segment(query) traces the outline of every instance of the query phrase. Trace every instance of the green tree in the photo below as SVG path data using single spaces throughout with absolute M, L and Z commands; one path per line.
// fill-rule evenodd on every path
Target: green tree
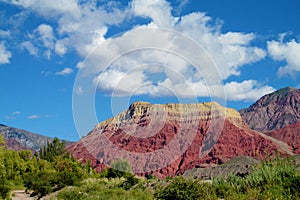
M 60 156 L 66 156 L 67 154 L 67 152 L 65 148 L 65 143 L 61 141 L 57 138 L 55 137 L 53 141 L 52 142 L 48 142 L 47 140 L 47 145 L 40 149 L 39 157 L 42 159 L 46 160 L 51 162 L 54 161 L 55 157 Z
M 117 160 L 113 162 L 112 162 L 111 166 L 112 168 L 117 170 L 120 171 L 132 174 L 133 173 L 131 165 L 129 161 L 121 159 L 120 159 L 118 160 Z
M 3 181 L 4 180 L 6 176 L 6 172 L 4 160 L 5 156 L 5 142 L 3 137 L 1 133 L 0 134 L 0 181 Z

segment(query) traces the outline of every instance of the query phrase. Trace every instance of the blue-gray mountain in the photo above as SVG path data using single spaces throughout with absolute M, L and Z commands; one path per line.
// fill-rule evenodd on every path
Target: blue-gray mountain
M 0 134 L 2 135 L 6 142 L 7 146 L 8 149 L 19 150 L 26 149 L 34 151 L 38 151 L 41 147 L 44 147 L 47 143 L 47 141 L 52 142 L 53 138 L 45 136 L 38 134 L 32 133 L 28 131 L 16 128 L 11 127 L 1 124 L 0 125 Z M 66 144 L 70 144 L 70 142 L 66 141 L 65 140 Z

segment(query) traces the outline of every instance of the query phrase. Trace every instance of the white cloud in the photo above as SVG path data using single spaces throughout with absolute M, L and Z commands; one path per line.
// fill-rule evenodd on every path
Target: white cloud
M 54 38 L 55 40 L 53 33 L 53 29 L 50 25 L 44 24 L 42 24 L 38 26 L 38 28 L 34 31 L 38 34 L 38 38 L 43 44 L 43 46 L 49 49 L 53 49 L 54 47 Z
M 5 116 L 6 119 L 12 120 L 16 119 L 17 116 L 21 114 L 21 112 L 19 111 L 15 111 L 13 112 L 9 115 Z
M 5 0 L 6 2 L 21 6 L 25 8 L 29 8 L 33 10 L 43 16 L 48 18 L 52 17 L 63 16 L 61 15 L 66 15 L 70 17 L 78 17 L 79 14 L 80 16 L 80 11 L 78 7 L 78 4 L 76 0 L 54 0 L 50 1 L 30 0 L 23 1 L 15 0 Z
M 51 50 L 47 49 L 49 50 L 45 50 L 44 52 L 44 56 L 49 60 L 51 59 Z
M 84 57 L 103 40 L 107 30 L 107 26 L 115 25 L 121 23 L 128 15 L 128 10 L 124 9 L 119 9 L 117 3 L 108 3 L 105 5 L 100 5 L 95 1 L 89 1 L 63 0 L 44 1 L 34 0 L 21 1 L 13 0 L 5 0 L 8 2 L 31 10 L 37 13 L 47 19 L 55 20 L 57 27 L 54 32 L 53 28 L 49 25 L 45 24 L 41 24 L 34 32 L 33 40 L 37 39 L 41 41 L 45 47 L 55 51 L 58 55 L 62 56 L 70 49 L 75 49 L 80 56 Z
M 156 25 L 160 27 L 168 28 L 172 28 L 178 19 L 173 17 L 171 13 L 172 8 L 169 3 L 169 2 L 161 0 L 133 0 L 131 5 L 133 10 L 134 14 L 138 16 L 147 17 L 151 18 Z
M 62 56 L 67 52 L 67 48 L 64 43 L 64 40 L 58 40 L 55 44 L 55 51 L 58 55 Z
M 11 36 L 11 32 L 9 31 L 1 30 L 0 28 L 0 38 L 10 38 Z
M 39 119 L 41 117 L 39 116 L 34 114 L 34 115 L 27 116 L 27 119 Z
M 11 57 L 12 56 L 11 52 L 7 50 L 5 45 L 3 41 L 1 42 L 0 43 L 0 64 L 6 64 L 10 63 L 10 60 L 9 60 Z
M 275 91 L 276 90 L 272 87 L 268 86 L 260 86 L 258 82 L 254 80 L 246 80 L 240 83 L 236 82 L 232 82 L 225 84 L 224 89 L 225 87 L 226 95 L 228 100 L 238 100 L 236 101 L 242 100 L 253 101 L 258 99 L 264 95 Z
M 178 4 L 179 2 L 178 7 L 177 5 L 174 9 L 173 7 L 173 11 L 177 14 L 175 15 L 180 15 L 183 10 L 185 7 L 189 2 L 189 0 L 177 0 Z
M 284 43 L 281 38 L 281 41 L 268 41 L 267 46 L 269 55 L 275 60 L 278 61 L 285 61 L 287 65 L 279 67 L 278 74 L 279 76 L 288 75 L 292 76 L 293 77 L 295 72 L 299 72 L 300 70 L 300 59 L 299 55 L 300 49 L 300 44 L 296 40 L 292 40 L 288 42 Z
M 64 68 L 63 70 L 56 73 L 56 75 L 60 75 L 63 76 L 68 75 L 73 73 L 73 70 L 70 68 Z
M 188 14 L 179 18 L 172 15 L 173 8 L 170 3 L 165 0 L 133 0 L 126 8 L 119 8 L 117 4 L 112 3 L 104 5 L 100 5 L 95 1 L 57 0 L 42 2 L 44 1 L 32 0 L 22 1 L 12 0 L 11 3 L 27 8 L 46 18 L 56 22 L 55 30 L 48 24 L 41 24 L 34 32 L 32 40 L 39 40 L 46 49 L 45 53 L 50 60 L 52 52 L 62 56 L 74 48 L 80 57 L 84 58 L 89 55 L 87 60 L 77 64 L 86 74 L 93 74 L 94 83 L 103 91 L 117 95 L 148 94 L 153 96 L 173 93 L 183 96 L 188 96 L 195 94 L 202 96 L 208 96 L 208 88 L 214 87 L 214 80 L 226 81 L 228 77 L 240 75 L 240 67 L 264 59 L 267 54 L 264 50 L 251 44 L 257 36 L 253 33 L 229 32 L 221 32 L 222 22 L 213 19 L 204 13 L 198 12 Z M 118 37 L 110 38 L 106 36 L 111 26 L 116 25 L 135 17 L 143 17 L 151 20 L 149 24 L 138 25 Z M 227 86 L 230 93 L 230 98 L 239 100 L 243 99 L 238 90 L 234 91 L 232 87 L 248 86 L 252 92 L 253 99 L 255 94 L 267 92 L 270 86 L 261 87 L 256 83 L 250 81 L 233 84 Z M 194 41 L 195 46 L 200 46 L 204 49 L 200 55 L 184 42 L 176 38 L 182 34 Z M 174 31 L 173 33 L 161 31 L 159 35 L 147 33 L 141 35 L 139 30 L 154 27 L 166 28 Z M 154 71 L 164 73 L 166 77 L 153 85 L 150 75 Z M 183 55 L 196 62 L 200 58 L 202 63 L 197 72 L 182 56 Z M 110 69 L 105 69 L 111 58 L 118 58 L 119 56 L 123 57 L 116 62 L 111 64 Z M 161 47 L 147 51 L 137 49 L 142 46 Z M 136 50 L 132 55 L 124 56 L 127 49 Z M 211 58 L 218 68 L 214 70 L 210 64 Z M 97 48 L 90 56 L 89 53 L 100 45 L 101 49 Z M 167 51 L 172 49 L 176 54 Z M 179 56 L 175 51 L 183 53 Z M 67 73 L 60 71 L 58 75 Z M 84 88 L 79 87 L 82 93 Z M 137 66 L 141 70 L 136 70 Z M 153 61 L 157 63 L 152 65 Z M 182 5 L 186 4 L 185 0 Z
M 20 115 L 22 113 L 20 111 L 16 111 L 11 114 L 13 115 Z
M 179 19 L 171 15 L 171 9 L 170 4 L 163 0 L 148 1 L 134 0 L 131 5 L 132 5 L 133 14 L 154 20 L 146 25 L 137 26 L 133 29 L 116 38 L 108 39 L 100 45 L 101 48 L 95 50 L 84 63 L 79 63 L 80 69 L 87 68 L 88 73 L 101 74 L 95 79 L 98 84 L 99 89 L 106 92 L 110 91 L 117 95 L 147 94 L 154 96 L 170 95 L 170 94 L 187 97 L 195 95 L 202 96 L 208 96 L 215 92 L 215 97 L 221 94 L 214 91 L 208 92 L 210 88 L 214 88 L 214 79 L 226 80 L 230 76 L 240 74 L 240 68 L 245 65 L 258 61 L 266 57 L 266 51 L 251 44 L 255 37 L 255 33 L 247 33 L 233 32 L 221 33 L 221 23 L 215 22 L 204 13 L 192 13 L 184 16 Z M 228 97 L 232 100 L 246 100 L 253 99 L 268 92 L 274 88 L 268 86 L 260 87 L 259 84 L 251 80 L 225 86 L 225 91 L 229 93 Z M 156 67 L 156 71 L 165 73 L 166 78 L 154 85 L 146 73 L 151 71 L 153 67 L 152 62 L 165 67 Z M 190 38 L 198 45 L 202 46 L 204 52 L 194 51 L 189 45 L 179 39 L 181 33 Z M 201 67 L 195 72 L 192 66 L 182 58 L 183 54 L 192 60 L 203 58 Z M 170 28 L 175 31 L 173 33 L 160 30 L 153 34 L 153 30 L 147 31 L 141 34 L 141 29 L 153 28 L 154 27 Z M 233 86 L 245 88 L 238 88 L 248 92 L 253 91 L 248 98 L 238 90 L 234 93 Z M 111 58 L 117 58 L 121 56 L 116 62 L 112 63 L 109 69 L 104 69 Z M 136 51 L 130 55 L 122 55 L 129 49 Z M 217 69 L 213 71 L 214 66 L 210 64 L 209 57 L 216 64 Z M 145 46 L 155 48 L 151 50 L 138 49 Z M 184 53 L 181 55 L 177 55 L 167 52 L 172 51 Z M 170 69 L 166 71 L 165 66 Z M 134 70 L 138 67 L 141 70 Z M 205 56 L 205 52 L 210 56 Z M 217 91 L 222 91 L 219 87 Z
M 37 56 L 38 54 L 38 48 L 34 46 L 31 42 L 27 41 L 26 41 L 21 44 L 21 48 L 22 48 L 26 49 L 29 53 L 30 55 Z

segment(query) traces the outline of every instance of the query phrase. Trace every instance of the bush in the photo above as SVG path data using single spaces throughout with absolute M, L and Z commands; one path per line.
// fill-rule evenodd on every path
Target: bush
M 56 172 L 39 172 L 35 174 L 28 174 L 24 180 L 24 186 L 29 190 L 33 190 L 35 194 L 41 197 L 46 195 L 53 191 L 58 181 L 58 177 Z
M 296 168 L 295 164 L 291 161 L 287 159 L 275 159 L 275 160 L 263 162 L 263 163 L 255 168 L 251 174 L 244 178 L 239 177 L 230 175 L 225 179 L 215 179 L 213 182 L 213 186 L 215 190 L 218 197 L 228 199 L 300 199 L 300 177 Z
M 0 185 L 0 197 L 3 199 L 7 198 L 10 191 L 10 187 L 5 184 L 5 182 L 1 182 Z
M 201 184 L 198 180 L 190 179 L 186 179 L 182 176 L 178 176 L 173 179 L 168 185 L 163 188 L 158 188 L 155 193 L 154 195 L 157 199 L 172 200 L 186 200 L 205 199 L 215 199 L 216 197 L 214 194 L 212 186 L 209 184 Z
M 120 184 L 119 183 L 119 187 L 121 187 L 125 189 L 125 190 L 129 190 L 132 186 L 136 185 L 139 181 L 139 179 L 138 179 L 133 175 L 126 178 L 128 179 Z
M 62 199 L 62 200 L 66 199 L 79 200 L 105 200 L 109 199 L 116 200 L 123 200 L 127 199 L 134 200 L 150 200 L 154 199 L 152 193 L 147 190 L 137 189 L 136 188 L 129 190 L 124 190 L 124 189 L 117 186 L 115 187 L 111 187 L 107 186 L 113 184 L 107 184 L 100 180 L 99 180 L 97 181 L 96 181 L 84 183 L 82 185 L 70 188 L 66 188 L 60 191 L 57 196 L 57 199 Z M 109 180 L 112 181 L 113 179 Z

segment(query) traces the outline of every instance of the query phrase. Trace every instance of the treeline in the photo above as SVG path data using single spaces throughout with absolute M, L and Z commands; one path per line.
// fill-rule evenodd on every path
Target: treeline
M 56 137 L 52 142 L 48 142 L 47 145 L 38 152 L 32 154 L 32 151 L 28 150 L 16 151 L 7 149 L 3 138 L 0 134 L 0 199 L 6 199 L 12 189 L 25 188 L 29 191 L 33 191 L 32 195 L 36 195 L 40 197 L 69 185 L 75 185 L 89 176 L 93 176 L 95 173 L 90 167 L 90 165 L 85 165 L 80 162 L 78 162 L 69 155 L 65 148 L 65 144 Z

